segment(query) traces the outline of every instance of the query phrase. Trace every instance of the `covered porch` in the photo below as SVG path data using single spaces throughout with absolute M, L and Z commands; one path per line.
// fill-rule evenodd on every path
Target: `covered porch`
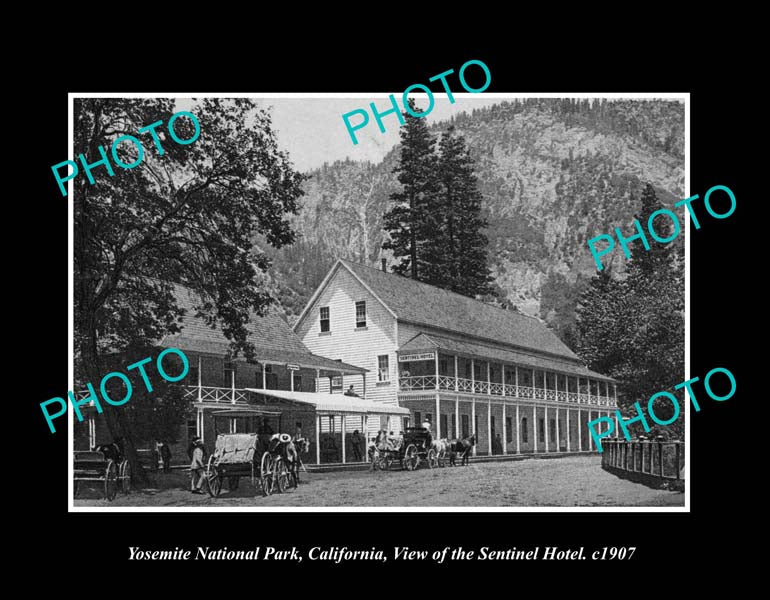
M 404 425 L 403 419 L 409 419 L 410 411 L 406 408 L 342 394 L 335 394 L 278 390 L 247 389 L 246 391 L 257 395 L 259 403 L 268 409 L 280 412 L 282 431 L 294 435 L 298 433 L 309 440 L 309 455 L 303 459 L 305 463 L 319 465 L 361 463 L 367 462 L 367 442 L 379 429 L 400 430 Z

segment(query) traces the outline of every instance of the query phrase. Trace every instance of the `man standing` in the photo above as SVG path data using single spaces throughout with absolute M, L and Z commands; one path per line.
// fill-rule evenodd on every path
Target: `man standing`
M 163 473 L 170 473 L 171 463 L 171 452 L 170 448 L 168 444 L 164 442 L 159 442 L 159 451 L 160 457 L 163 463 Z
M 190 467 L 191 471 L 191 492 L 195 494 L 203 494 L 201 488 L 205 477 L 204 472 L 204 447 L 202 442 L 199 437 L 195 437 L 192 442 L 193 446 L 192 459 Z
M 359 433 L 359 430 L 354 430 L 352 437 L 352 447 L 354 455 L 354 460 L 359 463 L 362 459 L 362 445 L 363 439 Z

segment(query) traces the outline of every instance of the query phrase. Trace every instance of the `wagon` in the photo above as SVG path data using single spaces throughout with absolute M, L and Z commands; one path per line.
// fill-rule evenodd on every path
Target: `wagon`
M 421 427 L 412 427 L 406 429 L 400 447 L 378 450 L 377 464 L 381 469 L 386 470 L 395 462 L 399 462 L 402 468 L 408 470 L 415 470 L 423 460 L 431 468 L 438 467 L 438 458 L 434 449 L 429 446 L 432 439 L 430 432 L 426 429 Z
M 219 497 L 225 479 L 228 483 L 228 488 L 232 491 L 238 488 L 241 477 L 249 477 L 253 486 L 261 491 L 264 496 L 268 496 L 276 490 L 281 493 L 296 486 L 296 480 L 290 473 L 285 461 L 278 455 L 268 450 L 270 434 L 247 433 L 222 433 L 217 435 L 214 453 L 209 457 L 206 469 L 206 476 L 209 494 L 213 497 Z M 254 411 L 220 411 L 212 414 L 216 417 L 226 417 L 230 418 L 256 415 Z M 257 414 L 277 416 L 281 413 L 260 410 Z
M 125 494 L 130 493 L 131 474 L 130 463 L 124 459 L 119 462 L 107 458 L 102 451 L 74 451 L 74 496 L 78 493 L 82 482 L 97 482 L 104 491 L 104 497 L 111 502 L 115 497 L 119 488 Z

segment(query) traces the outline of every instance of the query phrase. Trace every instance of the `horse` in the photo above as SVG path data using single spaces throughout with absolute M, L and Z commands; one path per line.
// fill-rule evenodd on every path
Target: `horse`
M 448 453 L 449 453 L 451 457 L 450 443 L 447 438 L 443 438 L 438 440 L 433 440 L 430 447 L 435 451 L 438 465 L 442 468 L 444 465 L 444 460 Z
M 456 461 L 455 463 L 457 453 L 461 453 L 461 465 L 466 467 L 469 463 L 469 457 L 473 446 L 475 446 L 477 439 L 475 433 L 470 436 L 462 439 L 456 439 L 448 440 L 449 448 L 450 466 L 456 466 Z
M 289 473 L 293 479 L 295 485 L 299 485 L 300 479 L 299 473 L 300 468 L 304 468 L 300 454 L 308 452 L 309 444 L 305 438 L 295 438 L 293 441 L 288 434 L 274 434 L 270 439 L 268 446 L 268 451 L 272 454 L 277 454 L 283 459 L 287 466 Z

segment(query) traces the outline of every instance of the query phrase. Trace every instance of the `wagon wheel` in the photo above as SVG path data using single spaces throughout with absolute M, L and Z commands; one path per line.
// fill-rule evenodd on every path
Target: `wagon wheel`
M 389 453 L 385 453 L 382 459 L 382 467 L 384 470 L 388 470 L 391 466 L 393 462 L 393 456 Z
M 124 460 L 120 466 L 120 486 L 122 493 L 129 494 L 131 490 L 131 466 L 128 460 Z
M 263 453 L 260 464 L 260 480 L 262 491 L 264 496 L 268 496 L 272 493 L 273 481 L 273 460 L 269 452 L 267 451 Z
M 288 473 L 287 467 L 285 461 L 279 457 L 275 459 L 274 468 L 274 480 L 279 493 L 284 493 L 287 487 Z
M 435 450 L 432 448 L 428 450 L 426 457 L 428 465 L 428 467 L 432 469 L 438 466 L 438 459 Z
M 287 489 L 296 489 L 298 485 L 298 478 L 299 464 L 295 461 L 288 467 L 287 482 Z
M 206 471 L 206 478 L 208 485 L 208 491 L 211 497 L 218 497 L 221 491 L 222 485 L 222 478 L 215 464 L 214 463 L 215 457 L 213 454 L 209 459 L 208 465 Z
M 105 498 L 110 501 L 114 499 L 117 493 L 118 483 L 118 468 L 114 461 L 110 459 L 107 463 L 105 470 L 104 480 L 105 490 Z
M 414 444 L 410 444 L 406 449 L 404 453 L 403 464 L 405 469 L 412 471 L 416 469 L 419 461 L 418 450 Z
M 239 486 L 239 481 L 240 477 L 238 476 L 231 476 L 229 477 L 228 478 L 228 489 L 231 491 L 237 490 Z

